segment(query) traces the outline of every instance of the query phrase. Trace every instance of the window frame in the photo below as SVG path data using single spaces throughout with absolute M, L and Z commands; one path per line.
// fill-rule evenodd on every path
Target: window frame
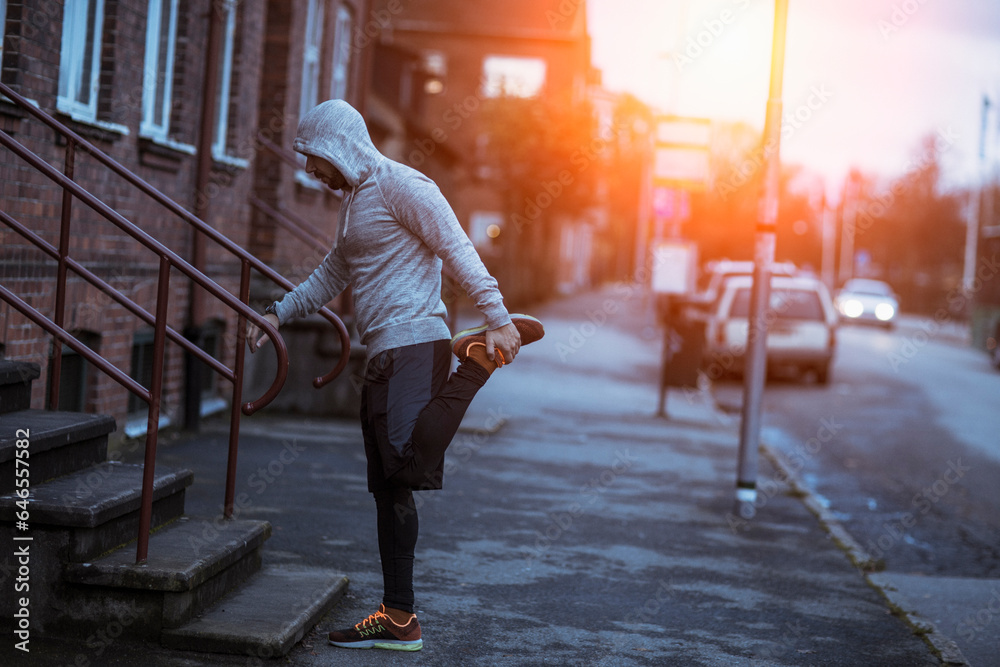
M 493 99 L 504 97 L 514 97 L 524 99 L 535 99 L 544 94 L 550 73 L 549 63 L 544 57 L 498 54 L 490 54 L 483 57 L 481 64 L 482 83 L 479 92 L 484 98 Z M 500 71 L 512 67 L 516 70 L 521 69 L 514 77 L 505 77 Z M 540 81 L 534 81 L 534 76 L 540 74 Z M 535 72 L 528 69 L 532 65 Z
M 299 112 L 300 118 L 319 103 L 320 87 L 320 78 L 322 67 L 323 40 L 325 31 L 323 25 L 325 4 L 324 0 L 308 0 L 305 36 L 303 42 L 303 56 Z
M 333 52 L 331 59 L 330 99 L 347 99 L 352 81 L 351 73 L 352 57 L 351 33 L 354 25 L 354 14 L 350 7 L 341 3 L 337 8 L 334 31 Z
M 101 51 L 103 44 L 104 10 L 105 0 L 66 0 L 64 7 L 56 107 L 60 111 L 77 120 L 93 122 L 97 120 L 101 67 Z M 88 55 L 90 59 L 90 81 L 83 81 L 85 74 L 85 65 Z M 89 89 L 89 100 L 85 103 L 80 101 L 81 94 Z M 93 30 L 89 55 L 87 50 L 87 35 Z M 91 26 L 91 6 L 93 6 L 93 23 Z
M 140 132 L 141 136 L 164 142 L 168 140 L 170 129 L 170 112 L 172 104 L 173 82 L 175 60 L 178 13 L 178 0 L 149 0 L 148 4 L 147 23 L 143 72 L 143 106 Z M 162 19 L 164 3 L 169 3 L 169 12 L 166 39 L 165 63 L 160 64 L 160 49 L 164 28 Z M 163 100 L 157 100 L 161 68 L 163 72 Z M 157 105 L 161 118 L 160 123 L 156 121 Z
M 228 150 L 229 117 L 231 108 L 232 78 L 234 62 L 237 20 L 237 12 L 239 4 L 236 0 L 221 0 L 220 5 L 224 13 L 223 26 L 223 40 L 222 44 L 216 110 L 216 117 L 213 130 L 212 154 L 214 159 L 222 161 L 233 160 Z

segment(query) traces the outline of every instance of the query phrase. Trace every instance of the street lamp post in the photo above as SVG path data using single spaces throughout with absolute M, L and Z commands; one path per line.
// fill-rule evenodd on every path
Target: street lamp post
M 770 278 L 775 248 L 780 178 L 780 138 L 782 111 L 782 91 L 788 0 L 776 0 L 771 68 L 764 137 L 765 180 L 759 208 L 746 356 L 736 495 L 736 512 L 739 517 L 750 520 L 755 514 L 757 465 L 757 455 L 760 433 L 762 396 L 766 374 L 766 340 L 768 324 L 766 314 L 770 299 Z

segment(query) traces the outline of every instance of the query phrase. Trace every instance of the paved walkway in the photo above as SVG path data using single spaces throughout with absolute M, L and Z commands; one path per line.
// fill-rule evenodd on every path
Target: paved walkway
M 241 488 L 252 500 L 243 515 L 271 521 L 275 533 L 265 548 L 265 561 L 332 567 L 351 577 L 349 593 L 284 661 L 294 665 L 858 665 L 939 665 L 940 661 L 855 567 L 764 456 L 760 460 L 760 511 L 750 522 L 732 516 L 738 432 L 702 393 L 671 391 L 667 419 L 655 417 L 660 336 L 640 296 L 625 284 L 555 303 L 536 312 L 547 327 L 546 339 L 524 349 L 515 363 L 497 372 L 477 399 L 448 455 L 444 491 L 419 493 L 421 532 L 416 564 L 416 595 L 426 648 L 415 654 L 337 649 L 325 643 L 326 631 L 359 621 L 377 606 L 381 593 L 373 503 L 366 491 L 360 428 L 356 422 L 261 416 L 244 421 L 240 454 Z M 182 438 L 161 447 L 160 461 L 196 470 L 188 506 L 217 507 L 222 499 L 225 447 L 221 428 L 210 425 L 199 439 Z M 72 649 L 92 664 L 195 665 L 247 665 L 268 663 L 260 657 L 181 654 L 122 644 L 98 657 L 91 647 L 61 647 L 64 664 L 72 664 Z

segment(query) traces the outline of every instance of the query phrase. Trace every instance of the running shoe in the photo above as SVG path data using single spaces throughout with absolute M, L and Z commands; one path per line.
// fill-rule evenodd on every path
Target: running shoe
M 451 343 L 454 354 L 463 362 L 468 355 L 469 349 L 476 343 L 485 345 L 486 341 L 485 332 L 489 329 L 488 325 L 484 324 L 460 332 L 453 337 Z M 544 336 L 544 327 L 538 319 L 524 314 L 510 314 L 511 320 L 519 332 L 522 346 L 535 342 Z M 501 358 L 497 360 L 499 368 L 506 362 Z
M 367 649 L 372 648 L 407 651 L 417 651 L 422 649 L 421 629 L 415 614 L 405 626 L 399 626 L 387 615 L 383 603 L 378 610 L 359 623 L 350 628 L 329 632 L 329 643 L 335 646 L 345 648 Z

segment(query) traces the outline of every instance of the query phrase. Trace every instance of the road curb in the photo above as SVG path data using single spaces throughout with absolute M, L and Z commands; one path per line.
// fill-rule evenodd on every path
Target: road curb
M 906 609 L 898 597 L 895 588 L 879 578 L 877 571 L 883 564 L 872 558 L 828 508 L 822 497 L 807 487 L 785 463 L 779 453 L 762 441 L 758 449 L 785 478 L 794 493 L 800 497 L 807 509 L 816 516 L 820 524 L 829 534 L 835 543 L 845 552 L 852 563 L 861 571 L 869 585 L 879 591 L 892 611 L 899 616 L 912 628 L 913 632 L 924 639 L 944 666 L 971 667 L 956 643 L 937 629 L 934 624 L 915 611 Z
M 895 613 L 905 619 L 915 632 L 923 636 L 936 652 L 944 665 L 971 667 L 956 643 L 937 629 L 933 622 L 923 616 L 918 612 L 909 608 L 904 599 L 898 594 L 898 590 L 889 582 L 884 580 L 877 571 L 865 575 L 868 583 L 881 593 Z

